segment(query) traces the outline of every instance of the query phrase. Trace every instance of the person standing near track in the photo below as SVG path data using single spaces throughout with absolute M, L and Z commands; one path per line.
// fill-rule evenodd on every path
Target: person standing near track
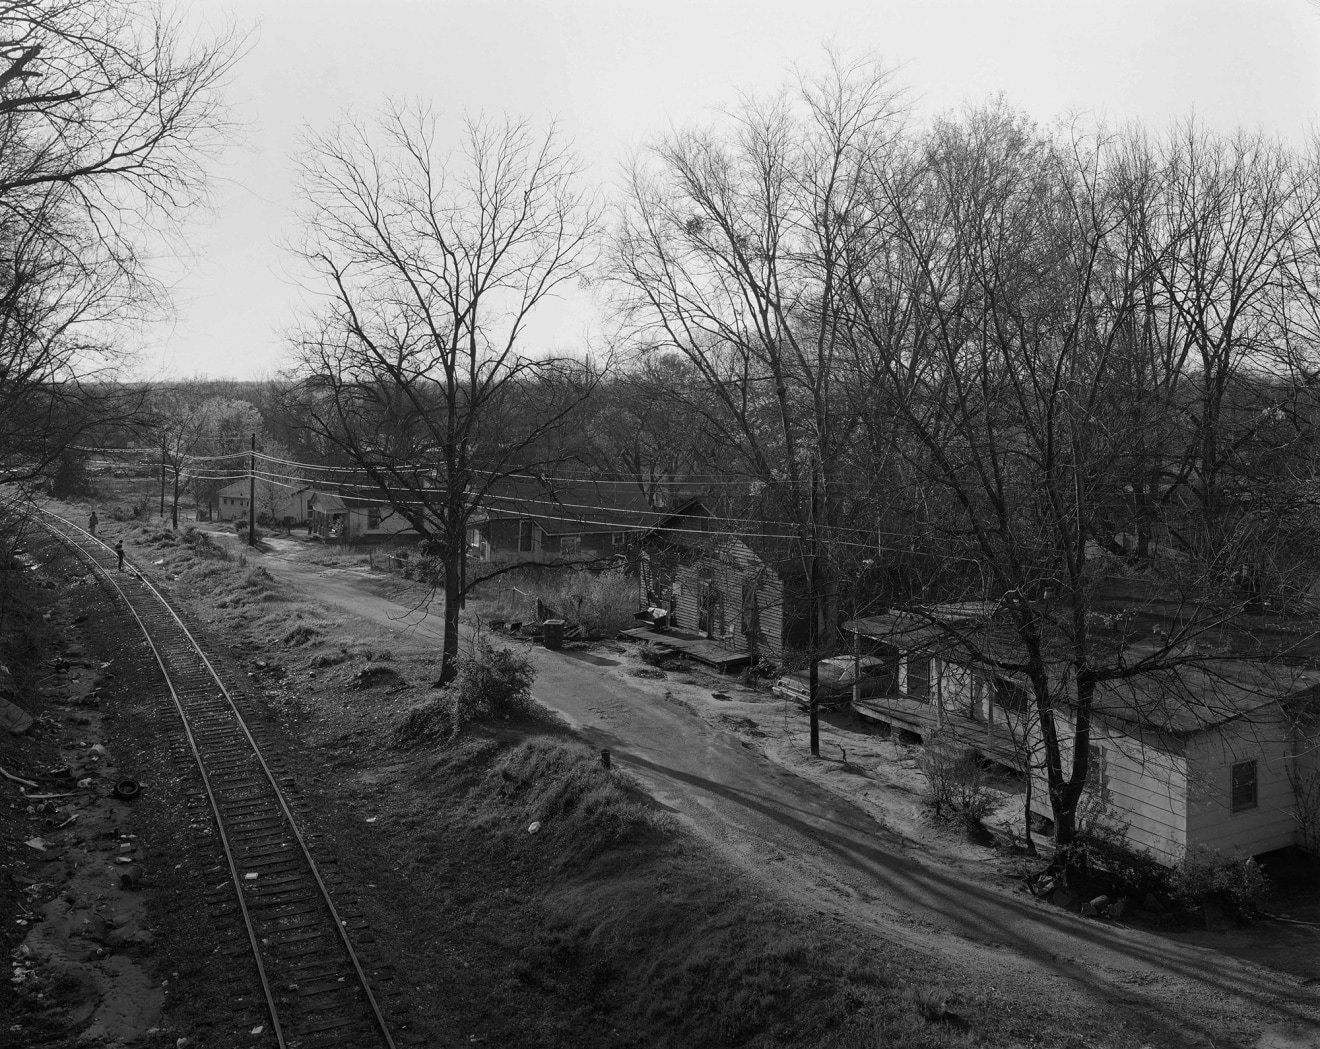
M 117 556 L 118 563 L 117 566 L 119 571 L 122 572 L 124 563 L 124 551 L 122 538 L 116 542 L 114 549 Z
M 94 509 L 89 516 L 88 529 L 91 535 L 95 536 L 98 523 L 98 517 Z

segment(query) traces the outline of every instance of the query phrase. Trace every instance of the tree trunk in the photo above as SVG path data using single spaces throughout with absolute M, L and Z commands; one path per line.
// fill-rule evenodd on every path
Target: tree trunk
M 454 541 L 455 527 L 446 528 L 446 542 L 443 556 L 444 566 L 444 625 L 442 645 L 442 663 L 440 675 L 435 687 L 443 687 L 455 679 L 458 672 L 460 609 L 462 594 L 461 563 L 463 552 L 461 543 Z

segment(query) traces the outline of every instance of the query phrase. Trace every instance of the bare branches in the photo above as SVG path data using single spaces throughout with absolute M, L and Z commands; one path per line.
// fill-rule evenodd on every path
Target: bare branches
M 122 352 L 111 343 L 116 332 L 157 301 L 157 288 L 139 254 L 145 237 L 175 228 L 187 209 L 204 199 L 206 164 L 229 131 L 219 90 L 243 43 L 232 29 L 210 43 L 184 42 L 179 25 L 156 8 L 120 0 L 0 0 L 0 417 L 0 477 L 38 477 L 62 447 L 104 419 L 121 421 L 141 411 L 141 393 L 118 389 L 113 370 Z
M 330 131 L 307 134 L 299 160 L 304 198 L 303 237 L 293 249 L 307 269 L 309 286 L 321 306 L 294 337 L 311 420 L 321 434 L 348 454 L 415 530 L 442 550 L 445 561 L 445 679 L 454 672 L 468 522 L 492 488 L 511 471 L 543 469 L 558 457 L 553 436 L 595 383 L 560 382 L 581 366 L 524 348 L 527 325 L 539 305 L 592 265 L 599 209 L 593 196 L 579 186 L 580 164 L 554 127 L 540 134 L 526 120 L 467 118 L 456 149 L 444 148 L 436 116 L 426 106 L 389 104 L 373 123 L 348 118 Z

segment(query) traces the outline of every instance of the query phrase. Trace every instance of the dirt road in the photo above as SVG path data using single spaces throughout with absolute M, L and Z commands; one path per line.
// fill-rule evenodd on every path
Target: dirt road
M 820 911 L 824 919 L 872 929 L 878 945 L 898 941 L 947 959 L 951 989 L 968 980 L 1008 999 L 1132 1018 L 1162 1035 L 1156 1045 L 1247 1045 L 1320 1049 L 1320 984 L 1231 955 L 1244 941 L 1231 935 L 1158 935 L 1113 922 L 1088 919 L 1033 900 L 1008 879 L 986 877 L 992 864 L 963 865 L 911 835 L 892 830 L 842 796 L 772 762 L 748 735 L 719 726 L 719 719 L 664 687 L 627 677 L 620 659 L 594 653 L 554 652 L 528 647 L 537 671 L 536 696 L 646 785 L 654 796 L 773 892 Z M 358 618 L 363 628 L 396 649 L 439 646 L 438 607 L 427 617 L 403 593 L 392 594 L 364 572 L 322 568 L 282 557 L 278 549 L 260 562 L 292 589 Z M 1309 951 L 1320 976 L 1320 937 L 1315 929 L 1275 928 L 1274 935 L 1293 938 L 1290 957 Z

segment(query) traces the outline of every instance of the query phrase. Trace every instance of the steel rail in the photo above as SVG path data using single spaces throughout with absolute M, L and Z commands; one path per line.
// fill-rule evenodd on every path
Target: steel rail
M 142 616 L 112 572 L 85 548 L 84 542 L 95 544 L 109 556 L 116 553 L 99 538 L 40 505 L 36 508 L 53 520 L 46 527 L 95 568 L 128 607 L 143 634 L 168 687 L 204 786 L 225 856 L 279 1049 L 289 1049 L 259 944 L 259 934 L 247 903 L 237 859 L 225 826 L 223 812 L 185 706 L 175 686 L 168 665 Z M 371 1017 L 387 1049 L 397 1049 L 368 978 L 347 931 L 347 924 L 333 902 L 331 894 L 269 765 L 222 678 L 176 610 L 154 584 L 134 568 L 132 574 L 163 609 L 191 646 L 192 653 L 201 661 L 226 702 L 237 727 L 251 749 L 311 875 L 368 1004 Z

